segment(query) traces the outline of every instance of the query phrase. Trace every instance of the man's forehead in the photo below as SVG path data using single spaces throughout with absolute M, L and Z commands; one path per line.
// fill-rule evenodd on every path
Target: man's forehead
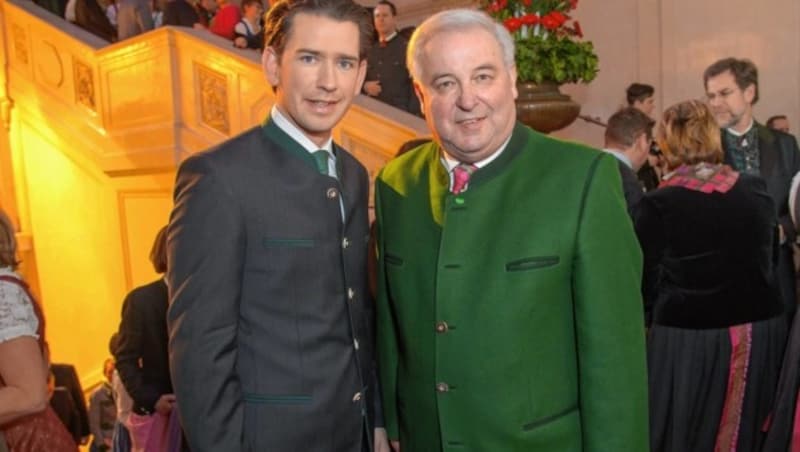
M 352 53 L 357 55 L 359 50 L 360 36 L 358 25 L 350 21 L 341 21 L 322 15 L 303 12 L 296 15 L 285 39 L 285 47 L 306 47 L 306 43 L 319 43 L 327 48 L 336 47 L 341 53 L 344 49 L 346 43 L 352 37 L 355 44 L 353 49 L 345 53 Z M 336 35 L 334 39 L 328 39 L 328 33 L 334 32 L 331 28 L 336 28 Z

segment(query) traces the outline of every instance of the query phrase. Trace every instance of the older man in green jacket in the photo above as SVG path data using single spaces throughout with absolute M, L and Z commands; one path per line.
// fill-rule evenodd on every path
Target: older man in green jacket
M 645 452 L 648 448 L 646 375 L 642 304 L 640 296 L 641 256 L 624 203 L 619 175 L 613 157 L 589 148 L 545 137 L 515 122 L 516 73 L 511 38 L 505 30 L 479 11 L 450 10 L 431 17 L 418 28 L 410 44 L 408 65 L 435 141 L 392 161 L 379 175 L 376 185 L 379 260 L 378 329 L 379 360 L 387 430 L 394 447 L 405 452 L 483 452 L 578 451 Z

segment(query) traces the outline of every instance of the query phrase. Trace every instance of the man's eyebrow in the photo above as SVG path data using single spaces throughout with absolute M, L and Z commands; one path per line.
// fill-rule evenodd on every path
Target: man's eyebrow
M 311 54 L 309 55 L 319 56 L 323 55 L 323 52 L 314 49 L 304 48 L 299 48 L 295 53 Z M 355 55 L 344 53 L 337 53 L 333 55 L 337 59 L 344 59 L 356 61 L 359 59 L 357 55 Z

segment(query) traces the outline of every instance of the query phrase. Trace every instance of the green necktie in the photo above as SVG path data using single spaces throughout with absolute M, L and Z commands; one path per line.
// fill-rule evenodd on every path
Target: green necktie
M 329 168 L 328 164 L 329 154 L 326 150 L 319 150 L 312 153 L 312 155 L 314 158 L 319 172 L 324 175 L 329 175 Z

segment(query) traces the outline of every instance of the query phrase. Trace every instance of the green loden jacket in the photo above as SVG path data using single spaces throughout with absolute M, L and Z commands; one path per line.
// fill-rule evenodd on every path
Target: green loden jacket
M 379 265 L 377 311 L 378 356 L 387 431 L 391 439 L 400 439 L 402 452 L 573 452 L 644 452 L 648 450 L 648 418 L 640 252 L 625 205 L 615 157 L 579 145 L 546 137 L 518 123 L 507 147 L 498 158 L 473 174 L 468 191 L 456 196 L 448 193 L 449 179 L 436 144 L 427 144 L 389 163 L 381 172 L 376 183 Z

